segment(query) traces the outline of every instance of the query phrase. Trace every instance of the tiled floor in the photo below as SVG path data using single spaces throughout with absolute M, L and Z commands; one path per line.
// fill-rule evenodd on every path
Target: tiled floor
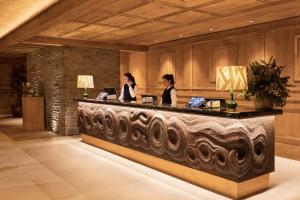
M 85 144 L 80 142 L 79 137 L 68 137 L 56 136 L 51 133 L 45 132 L 37 132 L 33 133 L 21 131 L 21 121 L 14 119 L 0 118 L 0 200 L 81 200 L 85 199 L 106 200 L 114 199 L 119 200 L 135 199 L 140 200 L 178 200 L 224 200 L 228 198 L 213 193 L 138 164 L 104 151 Z M 276 172 L 271 175 L 271 188 L 265 192 L 248 198 L 248 200 L 300 200 L 300 162 L 276 157 Z

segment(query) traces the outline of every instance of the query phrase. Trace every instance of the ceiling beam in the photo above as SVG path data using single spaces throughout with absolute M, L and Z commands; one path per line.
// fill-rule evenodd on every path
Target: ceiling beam
M 0 52 L 1 52 L 10 47 L 20 43 L 34 36 L 43 31 L 47 30 L 47 29 L 60 23 L 74 18 L 78 13 L 82 13 L 87 12 L 95 5 L 99 6 L 103 5 L 108 5 L 116 0 L 100 0 L 102 1 L 96 0 L 62 0 L 64 1 L 59 1 L 27 22 L 17 28 L 5 36 L 0 40 Z
M 16 64 L 25 63 L 26 61 L 26 57 L 8 57 L 11 55 L 4 55 L 0 54 L 0 64 Z
M 57 46 L 61 45 L 68 46 L 78 46 L 85 47 L 98 48 L 111 49 L 115 49 L 129 51 L 147 51 L 147 46 L 133 45 L 129 44 L 113 43 L 106 42 L 92 41 L 83 40 L 75 39 L 66 39 L 62 38 L 46 37 L 37 36 L 22 42 L 26 44 L 45 45 L 52 45 Z

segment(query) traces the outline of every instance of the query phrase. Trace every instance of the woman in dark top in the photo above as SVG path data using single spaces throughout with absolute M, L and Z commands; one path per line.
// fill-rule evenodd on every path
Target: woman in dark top
M 137 101 L 136 96 L 137 92 L 137 88 L 134 77 L 133 76 L 131 73 L 125 73 L 124 76 L 124 85 L 123 85 L 119 99 L 120 101 L 124 101 L 131 102 Z
M 177 98 L 176 91 L 174 87 L 175 82 L 174 80 L 174 76 L 171 74 L 165 74 L 162 78 L 165 89 L 162 95 L 161 105 L 162 104 L 168 104 L 172 106 L 176 106 L 177 104 Z

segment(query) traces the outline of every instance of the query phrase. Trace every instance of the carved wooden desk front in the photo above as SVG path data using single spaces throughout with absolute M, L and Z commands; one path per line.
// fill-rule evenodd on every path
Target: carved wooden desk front
M 79 124 L 80 132 L 83 133 L 83 141 L 144 164 L 193 183 L 234 198 L 238 198 L 248 195 L 253 192 L 264 189 L 268 186 L 268 174 L 274 170 L 274 122 L 276 112 L 264 113 L 253 112 L 252 115 L 224 115 L 219 113 L 216 117 L 211 114 L 187 112 L 183 110 L 179 111 L 174 108 L 148 107 L 135 104 L 130 104 L 100 102 L 85 100 L 78 102 L 79 120 Z M 227 194 L 226 189 L 216 188 L 207 184 L 205 180 L 200 180 L 205 176 L 202 174 L 208 174 L 213 177 L 218 181 L 226 180 L 237 185 L 236 194 Z M 238 191 L 239 183 L 246 183 L 258 177 L 264 177 L 265 185 L 244 194 Z M 172 172 L 172 164 L 168 167 L 158 167 L 160 161 L 170 163 L 170 161 L 176 165 L 185 166 L 180 173 Z M 184 170 L 193 170 L 187 173 L 194 173 L 193 169 L 201 172 L 199 180 L 188 180 L 193 178 L 197 179 L 197 176 L 191 177 L 181 176 Z M 125 151 L 116 149 L 126 147 L 126 151 L 142 152 L 142 158 L 137 158 L 130 153 L 124 154 Z M 113 147 L 93 142 L 91 138 L 111 143 Z M 157 163 L 152 165 L 153 161 L 145 162 L 144 159 L 148 157 L 152 159 L 154 157 L 158 158 Z

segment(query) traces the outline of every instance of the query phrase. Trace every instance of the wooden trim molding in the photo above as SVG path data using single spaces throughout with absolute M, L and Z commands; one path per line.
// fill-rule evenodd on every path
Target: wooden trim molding
M 50 37 L 44 37 L 38 36 L 27 40 L 23 43 L 29 44 L 48 45 L 53 45 L 57 46 L 61 45 L 78 46 L 86 47 L 99 48 L 116 49 L 130 51 L 140 51 L 144 52 L 147 51 L 147 47 L 145 46 L 134 45 L 128 44 L 113 43 L 103 42 L 91 41 L 75 39 L 69 39 Z
M 17 58 L 4 57 L 0 57 L 0 64 L 24 64 L 26 62 L 26 58 L 25 57 Z

